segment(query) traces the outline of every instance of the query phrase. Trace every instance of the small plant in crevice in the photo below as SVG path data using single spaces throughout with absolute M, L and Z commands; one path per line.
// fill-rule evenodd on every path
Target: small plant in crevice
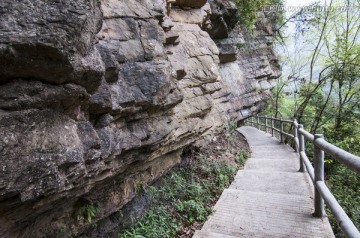
M 235 133 L 238 126 L 237 125 L 237 121 L 231 120 L 228 122 L 228 131 L 230 134 L 234 134 Z
M 248 45 L 244 42 L 237 42 L 236 45 L 237 48 L 239 49 L 243 49 Z
M 147 185 L 143 182 L 145 181 L 137 181 L 135 184 L 135 190 L 136 194 L 138 194 L 144 191 L 146 186 Z
M 89 202 L 78 208 L 76 215 L 77 220 L 81 222 L 87 221 L 88 223 L 92 223 L 92 219 L 96 216 L 96 214 L 99 210 L 99 205 L 92 202 Z

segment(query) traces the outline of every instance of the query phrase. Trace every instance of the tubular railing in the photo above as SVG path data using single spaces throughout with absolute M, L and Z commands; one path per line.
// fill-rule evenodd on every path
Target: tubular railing
M 314 194 L 314 205 L 315 211 L 312 215 L 322 218 L 325 214 L 324 205 L 324 201 L 330 209 L 343 232 L 349 238 L 360 237 L 360 233 L 331 192 L 324 181 L 324 154 L 326 153 L 336 160 L 343 164 L 348 168 L 360 175 L 360 157 L 356 156 L 337 147 L 327 142 L 322 134 L 317 134 L 313 135 L 305 130 L 302 124 L 298 124 L 296 120 L 287 120 L 261 116 L 253 116 L 250 121 L 246 121 L 253 127 L 257 126 L 259 130 L 264 129 L 265 132 L 270 133 L 274 136 L 278 135 L 281 143 L 284 143 L 286 137 L 293 140 L 293 145 L 296 152 L 299 153 L 300 161 L 300 167 L 299 172 L 305 172 L 305 167 L 315 187 Z M 305 151 L 305 140 L 312 142 L 314 150 L 313 159 L 314 168 Z M 293 134 L 287 133 L 284 129 L 285 125 L 289 125 L 293 130 Z

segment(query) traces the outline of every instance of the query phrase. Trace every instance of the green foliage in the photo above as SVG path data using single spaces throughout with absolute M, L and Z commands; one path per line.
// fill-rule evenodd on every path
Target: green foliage
M 179 214 L 189 222 L 191 223 L 195 221 L 197 221 L 201 222 L 205 221 L 209 214 L 211 214 L 212 210 L 208 207 L 204 206 L 204 204 L 200 202 L 202 201 L 192 200 L 189 200 L 185 201 L 179 201 L 176 205 L 176 209 Z
M 329 171 L 327 174 L 329 178 L 327 182 L 330 189 L 333 193 L 336 198 L 356 227 L 360 229 L 360 198 L 359 194 L 360 182 L 360 176 L 346 168 L 345 166 L 339 164 L 338 162 L 334 161 L 328 170 Z M 337 225 L 337 223 L 333 215 L 328 211 L 330 221 L 333 226 L 334 233 L 339 237 L 346 237 L 342 234 L 341 229 Z
M 253 30 L 255 26 L 255 23 L 258 18 L 258 15 L 260 11 L 262 11 L 265 6 L 270 5 L 282 5 L 284 1 L 280 0 L 235 0 L 235 2 L 238 6 L 239 8 L 238 12 L 238 16 L 240 24 L 244 26 L 246 30 Z M 271 16 L 272 22 L 274 25 L 279 24 L 283 21 L 283 13 L 279 12 L 277 12 L 272 14 Z
M 237 161 L 236 161 L 239 165 L 243 166 L 248 158 L 249 158 L 249 154 L 244 150 L 241 150 L 237 158 Z
M 242 42 L 238 42 L 237 41 L 236 46 L 238 49 L 244 49 L 242 48 L 246 47 L 246 43 Z
M 235 2 L 238 4 L 239 8 L 239 13 L 238 11 L 239 19 L 239 20 L 241 24 L 246 26 L 246 28 L 251 29 L 253 28 L 256 20 L 258 16 L 258 12 L 266 5 L 268 1 L 266 0 L 256 0 L 252 1 L 244 0 L 236 0 Z
M 93 218 L 95 217 L 97 212 L 99 211 L 99 207 L 98 205 L 91 202 L 89 203 L 84 205 L 79 208 L 77 212 L 77 220 L 80 221 L 85 221 L 85 220 L 90 223 L 91 223 Z
M 174 237 L 178 229 L 178 225 L 176 219 L 173 218 L 166 207 L 161 206 L 156 209 L 151 210 L 145 213 L 139 222 L 137 222 L 136 226 L 129 230 L 119 235 L 119 237 L 126 238 L 161 237 Z
M 237 128 L 238 128 L 237 123 L 236 121 L 231 121 L 233 120 L 229 121 L 228 126 L 228 131 L 230 134 L 234 134 L 235 133 Z
M 276 87 L 272 92 L 272 100 L 269 100 L 267 108 L 261 113 L 264 115 L 273 116 L 271 117 L 289 119 L 293 118 L 294 114 L 294 110 L 296 102 L 294 98 L 288 96 L 284 93 L 283 88 L 287 85 L 280 82 L 279 81 Z
M 143 181 L 137 181 L 135 184 L 135 192 L 138 194 L 144 190 L 145 185 Z
M 238 168 L 229 165 L 223 161 L 203 157 L 199 157 L 191 160 L 185 165 L 172 172 L 165 176 L 161 186 L 157 188 L 153 186 L 148 187 L 146 191 L 154 202 L 152 207 L 138 220 L 131 229 L 119 235 L 120 238 L 136 238 L 145 237 L 149 238 L 168 237 L 175 237 L 183 225 L 190 224 L 194 222 L 204 222 L 212 212 L 211 208 L 214 201 L 215 197 L 220 195 L 224 188 L 228 186 L 233 179 Z M 247 156 L 246 152 L 241 151 L 239 157 L 243 163 Z

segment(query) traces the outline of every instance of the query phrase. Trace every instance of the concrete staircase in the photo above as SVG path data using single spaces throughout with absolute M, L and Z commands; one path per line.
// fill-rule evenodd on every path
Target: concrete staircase
M 307 174 L 298 172 L 299 162 L 297 154 L 289 146 L 282 144 L 270 135 L 251 127 L 242 127 L 237 130 L 246 137 L 252 151 L 251 157 L 246 163 L 244 169 L 239 171 L 230 187 L 224 191 L 214 208 L 215 212 L 204 225 L 201 231 L 196 231 L 193 237 L 198 238 L 204 237 L 209 238 L 259 237 L 317 237 L 334 237 L 333 233 L 327 218 L 321 219 L 312 217 L 313 209 L 313 186 Z

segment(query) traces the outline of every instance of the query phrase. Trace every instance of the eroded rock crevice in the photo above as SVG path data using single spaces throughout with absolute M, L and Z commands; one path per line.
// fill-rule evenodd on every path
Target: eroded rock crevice
M 99 207 L 93 222 L 102 219 L 119 210 L 136 195 L 136 184 L 145 184 L 153 181 L 180 161 L 181 150 L 186 146 L 213 136 L 230 121 L 240 121 L 249 114 L 261 110 L 273 84 L 272 79 L 278 77 L 280 73 L 272 47 L 272 33 L 265 18 L 261 20 L 253 39 L 248 40 L 234 20 L 237 6 L 231 1 L 190 1 L 140 0 L 26 1 L 17 2 L 5 0 L 0 4 L 0 159 L 0 237 L 46 237 L 64 234 L 76 234 L 91 225 L 87 221 L 79 220 L 77 213 L 85 201 Z

